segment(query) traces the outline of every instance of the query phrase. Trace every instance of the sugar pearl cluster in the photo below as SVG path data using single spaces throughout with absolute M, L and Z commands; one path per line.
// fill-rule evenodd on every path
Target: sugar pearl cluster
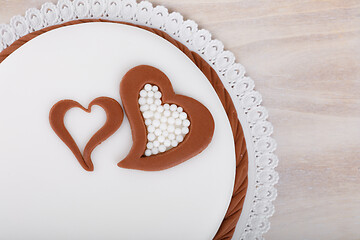
M 139 104 L 147 129 L 147 143 L 145 152 L 145 156 L 155 155 L 166 151 L 176 146 L 183 141 L 185 137 L 189 132 L 190 122 L 186 113 L 184 112 L 182 107 L 179 107 L 175 104 L 163 104 L 161 99 L 162 95 L 157 85 L 146 84 L 139 94 Z

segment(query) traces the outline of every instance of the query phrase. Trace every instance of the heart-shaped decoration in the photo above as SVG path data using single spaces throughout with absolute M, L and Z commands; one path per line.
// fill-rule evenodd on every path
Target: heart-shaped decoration
M 158 69 L 150 66 L 142 65 L 134 68 L 127 72 L 121 82 L 120 93 L 125 112 L 129 120 L 132 132 L 133 144 L 129 153 L 125 159 L 118 163 L 119 167 L 149 171 L 157 171 L 167 169 L 177 165 L 195 156 L 204 150 L 212 140 L 215 126 L 212 115 L 206 107 L 195 99 L 186 96 L 175 94 L 170 81 L 164 73 Z M 155 117 L 156 112 L 163 112 L 155 110 L 155 106 L 162 108 L 165 113 L 166 107 L 172 108 L 166 119 L 162 121 L 164 114 Z M 167 121 L 167 129 L 161 129 L 160 123 Z M 182 126 L 173 137 L 167 139 L 180 125 Z M 174 142 L 165 144 L 166 140 L 177 140 Z M 161 119 L 159 124 L 154 124 L 154 121 Z M 181 120 L 178 125 L 176 123 L 177 118 Z M 171 115 L 176 111 L 180 114 Z M 157 151 L 151 151 L 155 147 Z M 163 135 L 164 131 L 168 134 Z M 154 146 L 156 142 L 158 146 Z
M 88 171 L 93 171 L 94 167 L 91 158 L 91 154 L 94 149 L 100 144 L 108 138 L 119 129 L 123 120 L 124 114 L 122 109 L 119 103 L 115 100 L 111 98 L 105 97 L 100 97 L 93 100 L 89 105 L 87 109 L 77 102 L 72 100 L 62 100 L 58 102 L 51 108 L 49 118 L 51 127 L 54 131 L 59 137 L 69 148 L 73 153 L 83 168 Z M 89 113 L 91 112 L 91 107 L 97 105 L 101 107 L 105 110 L 107 118 L 105 123 L 91 138 L 86 145 L 82 154 L 78 146 L 73 138 L 66 128 L 64 123 L 64 119 L 66 112 L 72 108 L 76 107 L 81 109 Z

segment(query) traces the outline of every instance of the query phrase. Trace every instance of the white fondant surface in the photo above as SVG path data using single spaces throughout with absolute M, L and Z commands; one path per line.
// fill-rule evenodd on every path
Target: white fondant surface
M 205 239 L 212 239 L 225 215 L 232 194 L 235 172 L 235 156 L 232 132 L 224 110 L 215 92 L 205 77 L 195 65 L 175 47 L 161 38 L 144 30 L 124 25 L 108 23 L 89 23 L 61 28 L 42 35 L 29 42 L 8 57 L 0 66 L 0 108 L 2 113 L 0 117 L 0 239 Z M 86 107 L 94 98 L 102 96 L 112 97 L 120 102 L 119 86 L 122 76 L 131 68 L 142 64 L 147 64 L 159 68 L 169 77 L 176 92 L 196 99 L 205 105 L 213 115 L 216 125 L 213 139 L 208 148 L 200 154 L 186 162 L 168 170 L 156 172 L 146 172 L 119 168 L 115 164 L 126 156 L 132 144 L 130 127 L 126 118 L 118 131 L 106 141 L 96 148 L 92 155 L 95 171 L 90 173 L 83 170 L 71 152 L 52 130 L 48 120 L 49 111 L 53 104 L 62 99 L 74 99 Z M 105 122 L 105 114 L 101 108 L 95 106 L 92 113 L 88 114 L 78 109 L 71 109 L 66 116 L 66 125 L 82 149 L 90 137 Z

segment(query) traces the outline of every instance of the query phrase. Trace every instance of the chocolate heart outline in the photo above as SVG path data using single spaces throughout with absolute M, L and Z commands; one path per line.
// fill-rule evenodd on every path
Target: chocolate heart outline
M 120 93 L 125 113 L 129 121 L 132 133 L 133 143 L 132 147 L 128 155 L 118 163 L 118 166 L 124 168 L 148 171 L 161 171 L 173 167 L 186 161 L 202 152 L 210 143 L 214 133 L 215 125 L 214 120 L 209 110 L 203 104 L 192 98 L 175 93 L 170 80 L 162 71 L 154 67 L 146 65 L 140 65 L 129 70 L 123 78 L 120 84 Z M 158 86 L 162 96 L 162 103 L 175 104 L 182 107 L 187 114 L 191 124 L 189 132 L 184 139 L 178 146 L 163 153 L 146 157 L 144 156 L 147 140 L 147 132 L 142 115 L 139 108 L 138 100 L 140 91 L 146 83 Z
M 92 151 L 100 144 L 107 139 L 119 129 L 122 123 L 124 116 L 123 110 L 119 103 L 114 99 L 107 97 L 99 97 L 90 102 L 87 109 L 74 100 L 65 99 L 67 100 L 62 100 L 54 104 L 50 111 L 49 116 L 50 125 L 59 138 L 67 145 L 83 168 L 87 171 L 93 171 L 94 167 L 91 158 Z M 65 114 L 71 109 L 77 107 L 90 114 L 93 105 L 99 106 L 104 109 L 107 117 L 105 123 L 90 139 L 87 143 L 82 154 L 75 141 L 65 126 L 64 121 Z

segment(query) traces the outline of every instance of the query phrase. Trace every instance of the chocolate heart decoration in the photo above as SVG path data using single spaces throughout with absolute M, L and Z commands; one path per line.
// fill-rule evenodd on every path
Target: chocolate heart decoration
M 58 102 L 54 105 L 50 111 L 49 119 L 52 128 L 59 137 L 69 148 L 73 153 L 83 168 L 88 171 L 93 171 L 94 167 L 91 158 L 91 154 L 94 149 L 114 133 L 118 130 L 123 120 L 124 115 L 121 107 L 117 101 L 111 98 L 105 97 L 100 97 L 93 100 L 89 105 L 87 109 L 77 102 L 72 100 L 63 100 Z M 91 107 L 97 105 L 101 107 L 105 110 L 107 118 L 105 123 L 102 128 L 97 131 L 91 138 L 86 145 L 82 154 L 78 146 L 66 128 L 64 123 L 64 119 L 66 112 L 72 108 L 77 107 L 89 113 L 91 112 Z
M 129 120 L 132 132 L 133 144 L 129 153 L 125 159 L 118 163 L 118 167 L 149 171 L 157 171 L 167 169 L 177 165 L 195 156 L 204 150 L 212 140 L 214 129 L 214 121 L 212 116 L 208 109 L 199 102 L 192 98 L 181 95 L 175 94 L 170 81 L 164 73 L 158 69 L 150 66 L 142 65 L 134 68 L 127 72 L 121 82 L 120 93 L 125 112 Z M 144 153 L 146 149 L 147 137 L 147 131 L 142 114 L 139 108 L 139 94 L 146 84 L 156 85 L 162 94 L 162 103 L 175 104 L 182 107 L 187 114 L 191 123 L 190 130 L 182 142 L 177 146 L 167 151 L 151 156 L 145 156 Z

